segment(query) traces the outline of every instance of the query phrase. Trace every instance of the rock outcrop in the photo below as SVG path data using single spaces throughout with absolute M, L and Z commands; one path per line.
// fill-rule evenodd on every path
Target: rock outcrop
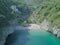
M 57 38 L 60 38 L 60 27 L 59 29 L 56 27 L 52 27 L 50 23 L 46 20 L 45 20 L 41 23 L 40 28 L 41 26 L 41 30 L 44 30 L 49 32 L 53 34 L 54 36 L 55 34 Z
M 6 27 L 2 29 L 3 31 L 2 32 L 2 36 L 0 37 L 1 41 L 0 39 L 0 45 L 4 45 L 5 41 L 6 41 L 6 37 L 10 34 L 13 33 L 14 29 L 13 31 L 13 27 Z
M 18 25 L 16 25 L 18 24 L 13 22 L 12 25 L 11 25 L 7 27 L 2 28 L 2 30 L 4 30 L 1 37 L 0 38 L 0 45 L 4 45 L 5 41 L 6 41 L 6 37 L 10 34 L 14 32 L 15 30 L 28 29 L 35 29 L 33 30 L 37 29 L 44 30 L 52 33 L 52 34 L 57 36 L 57 38 L 60 38 L 60 29 L 56 28 L 57 27 L 52 27 L 45 19 L 40 25 L 36 24 L 30 24 L 26 27 L 21 25 L 22 26 Z M 16 22 L 17 22 L 17 21 L 16 20 Z M 11 22 L 10 21 L 10 23 L 11 23 Z

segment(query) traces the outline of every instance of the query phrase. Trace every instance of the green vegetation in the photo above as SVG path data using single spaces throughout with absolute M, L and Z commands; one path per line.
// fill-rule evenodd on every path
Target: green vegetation
M 20 23 L 27 19 L 29 16 L 29 14 L 31 14 L 33 10 L 31 9 L 33 8 L 29 8 L 29 4 L 28 6 L 27 4 L 22 1 L 24 0 L 0 0 L 0 28 L 8 25 L 10 20 L 17 19 L 18 19 L 18 23 L 19 21 Z M 12 11 L 11 6 L 17 6 L 15 7 L 19 10 L 15 11 L 16 9 L 13 10 Z
M 31 13 L 31 14 L 34 8 L 33 7 L 29 7 L 29 5 L 26 4 L 26 2 L 24 2 L 24 0 L 0 0 L 0 37 L 1 37 L 2 33 L 3 30 L 2 30 L 2 28 L 10 25 L 9 21 L 12 21 L 13 20 L 14 21 L 14 19 L 17 19 L 18 23 L 20 23 L 21 24 L 24 20 L 28 19 L 28 17 L 30 16 Z M 14 7 L 13 9 L 11 7 Z M 31 6 L 31 5 L 30 5 Z M 15 7 L 14 6 L 15 6 Z M 16 8 L 17 8 L 17 9 Z M 12 23 L 12 22 L 11 22 Z
M 28 20 L 29 21 L 33 23 L 40 23 L 45 19 L 51 23 L 53 27 L 54 26 L 55 26 L 59 28 L 60 28 L 60 0 L 44 0 L 44 1 L 40 3 L 38 7 L 36 9 Z
M 10 8 L 10 7 L 12 4 L 12 2 L 8 0 L 0 0 L 0 27 L 4 26 L 8 24 L 8 19 L 9 21 L 12 17 L 11 11 L 12 11 Z
M 14 20 L 14 19 L 17 19 L 20 24 L 26 20 L 28 20 L 26 21 L 27 23 L 41 23 L 45 18 L 48 22 L 50 22 L 52 26 L 55 26 L 57 27 L 60 28 L 60 0 L 0 0 L 0 28 L 2 27 L 4 27 L 6 26 L 9 25 L 9 21 Z M 18 10 L 15 10 L 15 9 L 13 10 L 11 9 L 11 6 L 16 6 L 16 7 Z M 0 29 L 1 30 L 1 29 Z

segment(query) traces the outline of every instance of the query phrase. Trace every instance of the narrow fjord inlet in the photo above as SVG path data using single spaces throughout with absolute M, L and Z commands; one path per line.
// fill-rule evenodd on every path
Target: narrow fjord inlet
M 60 39 L 57 38 L 51 34 L 45 31 L 33 30 L 25 31 L 27 30 L 21 30 L 19 31 L 20 30 L 16 31 L 8 37 L 7 37 L 5 45 L 60 45 Z

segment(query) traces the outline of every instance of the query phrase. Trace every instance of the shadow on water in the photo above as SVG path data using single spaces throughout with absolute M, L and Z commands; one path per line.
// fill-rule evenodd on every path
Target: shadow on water
M 14 31 L 14 33 L 8 35 L 8 37 L 6 39 L 5 45 L 25 45 L 26 42 L 28 41 L 28 35 L 30 34 L 28 33 L 28 29 L 27 30 L 18 30 L 18 29 L 16 31 Z M 23 13 L 20 15 L 20 13 L 17 13 L 17 18 L 16 19 L 14 18 L 14 20 L 9 21 L 9 23 L 10 25 L 8 26 L 9 28 L 7 29 L 7 27 L 6 27 L 7 30 L 9 29 L 11 29 L 10 27 L 12 27 L 12 30 L 16 29 L 14 27 L 18 26 L 19 24 L 21 24 L 21 22 L 24 23 L 24 21 L 26 21 L 30 17 L 33 12 L 33 10 L 31 11 L 31 9 L 29 8 L 29 6 L 25 5 L 25 7 L 23 7 L 23 8 L 22 7 L 18 7 L 19 12 Z M 19 9 L 22 8 L 22 11 Z M 18 21 L 21 21 L 21 22 Z M 17 18 L 19 18 L 17 19 Z M 33 8 L 32 9 L 33 9 Z M 19 22 L 19 23 L 18 22 Z M 19 29 L 20 29 L 20 28 Z M 5 29 L 4 30 L 5 30 Z
M 13 31 L 15 32 L 7 36 L 9 37 L 6 38 L 6 42 L 5 45 L 25 45 L 25 43 L 29 40 L 28 35 L 29 35 L 28 30 L 15 30 L 17 31 Z

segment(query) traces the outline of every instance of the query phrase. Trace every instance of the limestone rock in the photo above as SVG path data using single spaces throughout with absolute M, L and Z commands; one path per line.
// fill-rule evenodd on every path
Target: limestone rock
M 60 38 L 60 29 L 57 29 L 57 38 Z

